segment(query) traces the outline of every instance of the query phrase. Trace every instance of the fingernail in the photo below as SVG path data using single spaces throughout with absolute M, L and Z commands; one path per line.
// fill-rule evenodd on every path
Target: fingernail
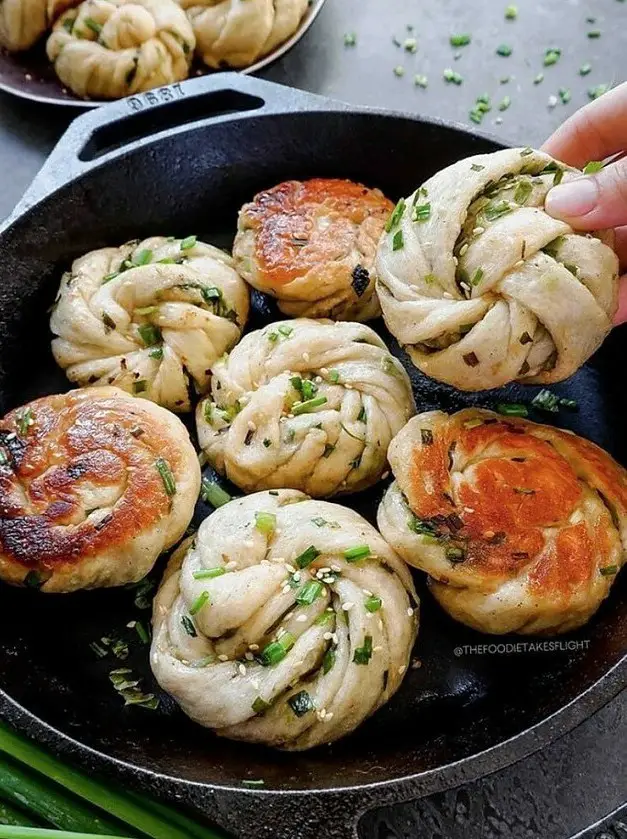
M 598 187 L 595 179 L 590 177 L 582 177 L 560 185 L 550 190 L 546 200 L 546 210 L 551 215 L 572 218 L 584 216 L 594 209 L 598 201 Z

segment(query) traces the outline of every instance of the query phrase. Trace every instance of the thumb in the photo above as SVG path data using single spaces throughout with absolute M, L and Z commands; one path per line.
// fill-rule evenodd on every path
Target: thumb
M 546 200 L 546 211 L 553 217 L 562 219 L 576 229 L 589 230 L 618 227 L 627 224 L 627 158 L 622 158 L 592 176 L 582 176 L 566 182 L 550 190 Z

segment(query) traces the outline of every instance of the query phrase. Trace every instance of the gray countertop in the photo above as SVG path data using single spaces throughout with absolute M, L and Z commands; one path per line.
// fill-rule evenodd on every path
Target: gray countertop
M 588 100 L 588 89 L 597 85 L 618 83 L 627 76 L 627 2 L 620 0 L 518 0 L 518 19 L 505 20 L 505 0 L 330 0 L 306 38 L 282 60 L 264 72 L 266 78 L 350 102 L 413 112 L 465 123 L 476 97 L 487 92 L 494 105 L 481 126 L 505 141 L 536 146 L 570 114 Z M 370 813 L 362 822 L 363 839 L 498 839 L 566 839 L 601 818 L 627 800 L 627 760 L 624 747 L 627 730 L 627 696 L 625 692 L 584 724 L 547 749 L 493 776 L 438 796 Z M 0 93 L 0 219 L 9 213 L 76 111 L 28 103 Z M 456 49 L 449 45 L 450 34 L 471 33 L 472 44 Z M 561 58 L 554 66 L 543 67 L 544 52 L 553 46 L 561 50 Z M 450 67 L 464 77 L 461 85 L 446 83 L 441 74 Z M 415 37 L 418 49 L 414 54 L 393 42 Z M 503 43 L 513 48 L 510 57 L 497 56 L 495 49 Z M 413 84 L 417 73 L 429 77 L 426 90 Z M 356 33 L 356 45 L 344 46 L 344 33 Z M 501 112 L 496 105 L 509 95 L 512 104 Z M 591 73 L 581 77 L 578 69 L 589 62 Z M 610 839 L 615 835 L 599 831 L 598 839 Z M 539 72 L 545 76 L 539 84 L 532 82 Z M 403 67 L 404 75 L 395 75 L 396 67 Z M 428 154 L 428 149 L 417 149 L 416 154 Z M 600 37 L 587 37 L 598 29 Z

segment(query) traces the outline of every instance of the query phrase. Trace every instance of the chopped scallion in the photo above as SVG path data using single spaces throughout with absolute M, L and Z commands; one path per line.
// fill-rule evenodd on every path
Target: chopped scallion
M 161 477 L 166 494 L 170 497 L 174 496 L 176 493 L 176 485 L 174 477 L 168 462 L 163 458 L 159 458 L 155 461 L 155 465 Z
M 255 528 L 265 535 L 269 535 L 273 533 L 276 527 L 276 515 L 272 513 L 261 511 L 255 513 Z
M 370 547 L 366 545 L 362 545 L 347 549 L 343 551 L 343 556 L 349 563 L 356 562 L 366 558 L 371 555 Z
M 221 507 L 231 501 L 232 497 L 216 483 L 211 481 L 207 478 L 203 476 L 201 488 L 201 496 L 202 500 L 210 504 L 215 508 Z

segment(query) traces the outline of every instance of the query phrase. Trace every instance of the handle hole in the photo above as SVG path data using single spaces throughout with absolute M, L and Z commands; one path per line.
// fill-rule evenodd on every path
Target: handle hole
M 264 106 L 264 100 L 256 96 L 232 90 L 224 90 L 186 97 L 151 107 L 135 112 L 95 129 L 79 153 L 79 159 L 86 162 L 94 160 L 143 138 L 174 127 L 178 127 L 204 119 L 255 110 Z

